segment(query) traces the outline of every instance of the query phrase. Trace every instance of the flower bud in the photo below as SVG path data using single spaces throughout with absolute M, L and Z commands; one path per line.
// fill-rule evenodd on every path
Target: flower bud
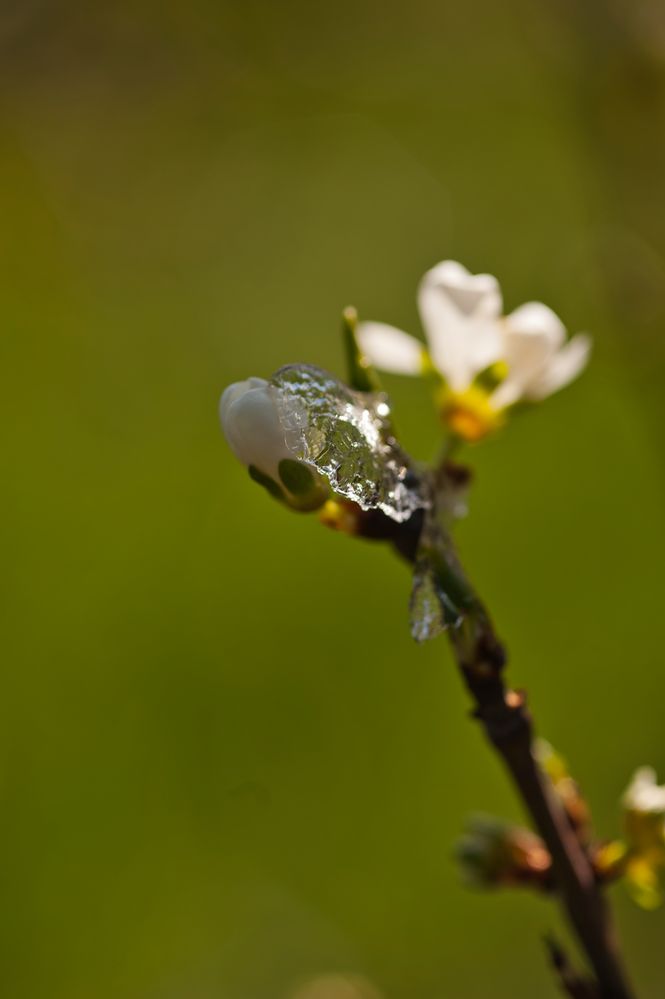
M 507 823 L 491 816 L 477 815 L 468 820 L 465 834 L 457 843 L 456 856 L 465 882 L 472 887 L 485 888 L 526 885 L 546 890 L 549 886 L 551 859 L 548 851 L 540 837 L 528 829 Z
M 261 378 L 253 377 L 245 381 L 232 384 L 222 394 L 219 407 L 221 425 L 230 447 L 238 459 L 247 466 L 251 477 L 265 488 L 273 497 L 302 512 L 318 509 L 328 498 L 329 488 L 325 480 L 314 468 L 295 458 L 287 446 L 275 399 L 268 382 Z
M 627 855 L 625 863 L 625 874 L 627 887 L 634 900 L 645 909 L 653 909 L 663 902 L 661 878 L 665 865 L 665 786 L 658 786 L 655 771 L 650 766 L 637 769 L 622 799 Z

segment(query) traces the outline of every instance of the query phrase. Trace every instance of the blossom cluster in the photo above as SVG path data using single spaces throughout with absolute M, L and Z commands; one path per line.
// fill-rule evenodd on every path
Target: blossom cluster
M 418 288 L 418 303 L 427 344 L 394 327 L 382 323 L 363 321 L 351 333 L 360 364 L 366 371 L 378 370 L 409 375 L 419 375 L 434 386 L 436 407 L 447 432 L 455 439 L 474 443 L 499 428 L 518 405 L 538 402 L 572 381 L 586 367 L 591 341 L 584 333 L 568 339 L 564 325 L 551 309 L 539 302 L 530 302 L 503 316 L 502 294 L 497 279 L 488 274 L 471 274 L 460 264 L 449 259 L 427 271 Z M 271 494 L 295 510 L 306 511 L 320 508 L 328 501 L 330 490 L 312 465 L 294 459 L 269 381 L 253 377 L 227 387 L 219 403 L 222 427 L 235 456 L 250 469 L 251 473 Z

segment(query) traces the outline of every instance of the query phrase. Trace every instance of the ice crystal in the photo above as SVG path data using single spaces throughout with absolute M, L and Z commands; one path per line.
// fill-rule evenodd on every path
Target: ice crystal
M 393 434 L 388 399 L 383 393 L 363 393 L 350 388 L 332 375 L 313 366 L 290 365 L 280 369 L 270 380 L 287 445 L 295 458 L 313 466 L 329 480 L 333 491 L 355 502 L 364 510 L 379 509 L 396 522 L 403 522 L 428 503 L 420 476 L 409 458 L 400 447 Z

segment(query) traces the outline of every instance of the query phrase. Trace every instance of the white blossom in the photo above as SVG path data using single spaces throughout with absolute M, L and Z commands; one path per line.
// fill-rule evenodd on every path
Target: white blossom
M 628 811 L 642 814 L 659 815 L 665 816 L 665 785 L 658 786 L 656 772 L 651 766 L 645 766 L 637 769 L 622 799 L 624 809 Z
M 363 322 L 358 325 L 358 342 L 368 360 L 382 370 L 411 375 L 423 373 L 429 364 L 440 374 L 443 383 L 442 406 L 444 413 L 466 414 L 461 424 L 463 436 L 481 436 L 499 422 L 503 412 L 520 401 L 538 401 L 563 387 L 575 378 L 587 364 L 591 341 L 584 333 L 567 340 L 565 327 L 551 309 L 539 302 L 527 303 L 506 316 L 502 315 L 502 297 L 498 281 L 489 274 L 471 275 L 459 262 L 443 261 L 425 274 L 418 289 L 418 306 L 428 346 L 403 331 L 381 323 Z M 476 379 L 488 371 L 491 375 L 486 384 Z

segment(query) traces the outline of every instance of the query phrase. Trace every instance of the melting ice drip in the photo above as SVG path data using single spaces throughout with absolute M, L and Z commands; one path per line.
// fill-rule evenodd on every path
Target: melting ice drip
M 405 521 L 417 510 L 428 506 L 428 501 L 419 476 L 414 470 L 410 459 L 401 449 L 393 436 L 387 399 L 382 393 L 365 393 L 354 390 L 323 370 L 308 365 L 290 365 L 280 369 L 270 380 L 287 445 L 297 459 L 313 466 L 328 479 L 334 491 L 358 504 L 363 510 L 379 509 L 397 523 Z

